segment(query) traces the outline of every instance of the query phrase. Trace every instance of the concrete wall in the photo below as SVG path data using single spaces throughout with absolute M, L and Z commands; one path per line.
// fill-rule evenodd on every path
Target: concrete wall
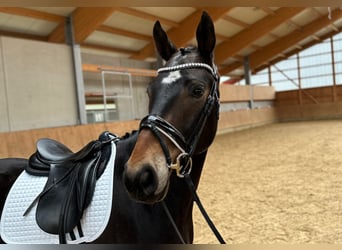
M 77 105 L 71 53 L 70 47 L 63 45 L 19 39 L 4 37 L 0 37 L 0 132 L 40 128 L 74 125 L 78 123 Z
M 0 140 L 2 143 L 0 149 L 0 157 L 27 157 L 34 152 L 36 142 L 39 138 L 46 137 L 52 138 L 62 142 L 75 151 L 79 149 L 91 140 L 95 139 L 102 132 L 107 130 L 117 134 L 122 135 L 133 130 L 138 129 L 139 124 L 139 120 L 125 121 L 93 124 L 74 126 L 67 126 L 55 128 L 49 128 L 28 130 L 8 133 L 0 133 Z M 265 106 L 260 108 L 248 109 L 221 110 L 220 114 L 220 118 L 218 126 L 218 133 L 248 128 L 274 122 L 276 122 L 276 116 L 274 106 Z M 220 85 L 221 97 L 221 107 L 225 105 L 231 105 L 237 102 L 244 102 L 248 101 L 249 97 L 236 99 L 235 95 L 230 95 L 236 87 L 242 92 L 249 93 L 249 86 L 232 86 Z M 273 102 L 274 94 L 274 89 L 271 87 L 260 87 L 253 93 L 258 93 L 253 98 L 257 99 L 261 102 L 268 101 Z
M 148 109 L 148 97 L 146 93 L 146 89 L 151 80 L 151 77 L 136 76 L 132 76 L 133 93 L 130 93 L 128 77 L 125 75 L 114 75 L 106 72 L 105 76 L 106 92 L 110 94 L 125 95 L 132 95 L 134 99 L 120 98 L 115 99 L 118 107 L 118 112 L 117 116 L 118 120 L 126 120 L 139 119 L 147 115 Z M 151 69 L 152 65 L 148 62 L 139 61 L 127 59 L 120 59 L 100 54 L 94 54 L 82 52 L 82 64 L 89 64 L 115 66 L 145 69 Z M 85 93 L 96 93 L 102 92 L 102 79 L 100 73 L 88 72 L 84 72 Z

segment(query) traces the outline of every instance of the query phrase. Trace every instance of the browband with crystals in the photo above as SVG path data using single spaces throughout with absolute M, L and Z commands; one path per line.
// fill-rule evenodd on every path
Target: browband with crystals
M 186 64 L 182 64 L 168 67 L 163 67 L 158 69 L 157 71 L 158 73 L 165 72 L 176 71 L 185 69 L 202 68 L 206 69 L 207 70 L 214 76 L 215 80 L 218 80 L 218 75 L 215 69 L 214 69 L 210 66 L 208 64 L 202 63 L 184 63 Z

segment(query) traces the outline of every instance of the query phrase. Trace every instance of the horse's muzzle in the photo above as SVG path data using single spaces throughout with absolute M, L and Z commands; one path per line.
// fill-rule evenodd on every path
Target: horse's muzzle
M 142 202 L 149 203 L 153 203 L 159 200 L 159 195 L 156 195 L 156 191 L 158 187 L 158 178 L 156 173 L 152 166 L 145 164 L 140 168 L 136 171 L 129 170 L 126 164 L 125 170 L 123 175 L 125 187 L 129 194 L 131 198 L 137 201 Z

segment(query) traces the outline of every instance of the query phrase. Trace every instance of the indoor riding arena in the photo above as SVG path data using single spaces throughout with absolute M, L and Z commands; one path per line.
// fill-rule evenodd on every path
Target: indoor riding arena
M 139 128 L 140 120 L 149 114 L 149 97 L 145 90 L 158 74 L 157 69 L 163 66 L 164 60 L 156 54 L 152 37 L 154 23 L 158 20 L 177 48 L 196 45 L 196 28 L 203 11 L 207 12 L 214 23 L 216 36 L 215 62 L 221 76 L 218 88 L 220 92 L 219 120 L 216 136 L 209 148 L 197 191 L 202 203 L 214 224 L 226 242 L 230 244 L 250 243 L 255 244 L 290 243 L 342 243 L 342 7 L 324 6 L 267 7 L 140 7 L 0 7 L 0 158 L 14 157 L 29 158 L 36 150 L 36 142 L 41 138 L 51 138 L 63 143 L 75 152 L 92 140 L 96 140 L 101 132 L 108 131 L 122 136 Z M 194 244 L 216 244 L 218 241 L 195 204 L 193 210 Z

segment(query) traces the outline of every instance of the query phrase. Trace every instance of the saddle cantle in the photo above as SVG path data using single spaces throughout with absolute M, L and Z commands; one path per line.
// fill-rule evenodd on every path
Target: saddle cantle
M 82 238 L 82 229 L 79 223 L 82 217 L 83 211 L 87 208 L 91 201 L 95 189 L 96 181 L 102 174 L 110 157 L 111 151 L 111 142 L 118 140 L 118 137 L 108 132 L 105 132 L 100 135 L 98 140 L 90 142 L 78 152 L 74 153 L 66 146 L 52 139 L 40 139 L 37 143 L 37 151 L 30 157 L 28 166 L 25 171 L 31 175 L 40 176 L 49 176 L 43 190 L 36 198 L 29 207 L 24 215 L 26 215 L 34 205 L 38 202 L 36 210 L 36 222 L 42 230 L 48 233 L 59 235 L 60 243 L 66 243 L 66 233 L 70 234 L 71 239 L 76 238 L 73 234 L 73 230 L 76 226 L 79 234 Z

